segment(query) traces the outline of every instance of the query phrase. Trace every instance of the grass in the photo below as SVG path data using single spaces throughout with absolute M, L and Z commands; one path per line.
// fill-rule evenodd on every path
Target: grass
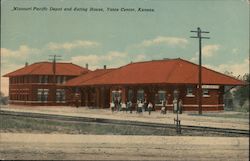
M 124 125 L 112 125 L 108 124 L 88 123 L 76 123 L 56 121 L 49 120 L 43 119 L 38 119 L 21 117 L 9 116 L 1 115 L 0 120 L 0 132 L 17 132 L 40 133 L 54 133 L 77 134 L 97 134 L 104 135 L 106 134 L 121 135 L 172 135 L 176 132 L 174 130 L 168 131 L 166 133 L 166 130 L 162 128 L 141 127 Z
M 32 118 L 14 116 L 0 115 L 0 133 L 8 132 L 21 133 L 56 133 L 71 134 L 75 134 L 110 135 L 150 135 L 169 136 L 173 136 L 177 135 L 175 129 L 166 128 L 144 127 L 128 125 L 117 125 L 97 123 L 90 123 L 68 122 L 64 122 L 60 121 Z M 226 134 L 214 132 L 202 131 L 195 131 L 183 129 L 181 135 L 186 136 L 236 136 L 233 134 Z

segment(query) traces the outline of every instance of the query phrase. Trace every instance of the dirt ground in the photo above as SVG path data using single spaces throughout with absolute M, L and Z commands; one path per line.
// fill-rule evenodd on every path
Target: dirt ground
M 217 160 L 249 160 L 249 138 L 225 137 L 205 137 L 161 136 L 143 136 L 91 135 L 77 135 L 55 134 L 32 134 L 10 133 L 0 133 L 0 159 L 21 159 L 28 160 L 32 159 L 61 160 L 65 159 L 68 160 L 142 160 L 197 160 L 201 161 L 210 160 L 216 161 Z
M 6 106 L 1 106 L 1 110 L 28 112 L 42 113 L 51 114 L 65 115 L 72 116 L 78 116 L 96 118 L 116 119 L 121 120 L 130 120 L 135 121 L 152 122 L 161 123 L 174 124 L 174 118 L 176 118 L 176 114 L 170 113 L 165 114 L 167 115 L 163 115 L 158 111 L 154 112 L 150 115 L 146 112 L 142 114 L 136 114 L 134 111 L 132 114 L 124 112 L 116 112 L 112 113 L 109 109 L 90 109 L 86 107 L 79 107 L 79 108 L 63 106 L 52 106 L 48 107 L 44 106 L 25 106 L 10 105 Z M 201 126 L 225 128 L 240 129 L 245 129 L 249 130 L 249 118 L 245 119 L 239 118 L 235 118 L 227 117 L 229 118 L 221 117 L 197 116 L 191 115 L 188 113 L 184 113 L 179 116 L 182 125 L 188 125 Z M 213 114 L 219 115 L 225 115 L 230 116 L 230 114 L 237 114 L 237 112 L 228 112 L 222 111 L 224 112 L 218 112 Z M 210 111 L 209 116 L 213 115 Z
M 51 160 L 189 160 L 206 161 L 210 160 L 214 161 L 221 160 L 238 160 L 249 160 L 249 137 L 202 137 L 180 136 L 166 136 L 112 135 L 82 135 L 60 134 L 11 133 L 3 132 L 0 135 L 0 159 L 15 160 L 15 159 L 30 160 L 36 160 L 40 159 Z M 133 114 L 118 112 L 112 113 L 107 109 L 97 109 L 65 107 L 48 107 L 10 106 L 6 106 L 0 109 L 3 110 L 42 113 L 62 115 L 77 116 L 96 118 L 101 118 L 138 121 L 164 123 L 172 124 L 176 114 L 170 113 L 166 115 L 162 115 L 158 112 L 152 112 L 152 116 L 145 113 L 139 115 L 134 112 Z M 185 113 L 180 115 L 181 123 L 187 125 L 218 127 L 240 129 L 249 129 L 249 119 L 216 117 L 200 116 L 195 116 Z M 231 115 L 231 112 L 221 112 L 221 114 Z

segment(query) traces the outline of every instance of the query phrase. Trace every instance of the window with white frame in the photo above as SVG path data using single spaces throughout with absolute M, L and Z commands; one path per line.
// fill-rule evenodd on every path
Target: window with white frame
M 65 102 L 65 90 L 63 89 L 57 89 L 56 92 L 56 102 L 58 103 Z
M 210 97 L 209 92 L 209 90 L 207 89 L 203 89 L 203 97 Z
M 117 101 L 121 100 L 121 93 L 122 95 L 121 90 L 113 90 L 112 93 L 112 101 L 115 102 L 115 100 L 119 100 Z
M 62 84 L 65 84 L 66 82 L 66 76 L 63 76 L 62 80 Z
M 47 102 L 48 100 L 49 89 L 38 89 L 37 92 L 37 100 L 40 102 Z
M 48 83 L 48 76 L 46 75 L 44 76 L 40 75 L 39 78 L 38 82 L 41 83 Z
M 64 84 L 66 81 L 66 76 L 57 76 L 57 84 Z
M 42 77 L 44 76 L 39 76 L 39 81 L 37 82 L 42 83 Z
M 65 75 L 64 77 L 63 75 L 63 79 L 62 83 L 65 84 L 67 80 Z
M 192 86 L 187 86 L 187 91 L 186 96 L 189 97 L 194 97 L 193 90 L 194 87 Z

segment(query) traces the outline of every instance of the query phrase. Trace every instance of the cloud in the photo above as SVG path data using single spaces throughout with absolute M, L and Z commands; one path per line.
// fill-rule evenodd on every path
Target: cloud
M 222 73 L 223 73 L 227 72 L 225 71 L 232 72 L 234 76 L 238 76 L 239 75 L 243 76 L 245 73 L 249 73 L 249 59 L 244 59 L 242 62 L 233 64 L 223 64 L 216 66 L 208 64 L 203 65 L 206 66 L 208 68 L 218 71 Z
M 52 42 L 48 44 L 48 49 L 51 50 L 62 50 L 60 49 L 67 50 L 71 50 L 75 48 L 82 48 L 95 47 L 101 44 L 98 43 L 93 41 L 81 40 L 75 40 L 77 41 L 62 43 L 56 43 Z
M 9 61 L 3 61 L 1 67 L 2 67 L 1 70 L 1 74 L 3 75 L 7 73 L 11 72 L 20 68 L 24 66 L 26 64 L 21 65 L 19 64 L 15 64 L 15 62 L 10 63 Z
M 77 64 L 81 64 L 83 63 L 87 64 L 85 63 L 92 64 L 98 64 L 100 60 L 100 57 L 96 55 L 85 55 L 87 56 L 83 55 L 85 56 L 75 56 L 71 58 L 71 61 Z
M 21 45 L 18 50 L 12 50 L 5 48 L 1 48 L 1 56 L 4 58 L 25 58 L 29 55 L 32 54 L 36 54 L 40 53 L 40 50 L 35 48 L 31 48 L 26 45 Z
M 20 60 L 23 61 L 28 58 L 30 59 L 35 55 L 39 54 L 43 51 L 42 50 L 34 48 L 32 48 L 26 45 L 20 45 L 18 49 L 17 50 L 13 50 L 5 48 L 1 48 L 1 56 L 2 60 L 1 65 L 1 90 L 4 94 L 4 95 L 8 95 L 8 90 L 9 82 L 8 78 L 6 78 L 2 77 L 2 75 L 3 75 L 16 70 L 25 65 L 23 63 L 22 65 L 18 64 L 19 59 Z
M 16 70 L 22 67 L 21 65 L 18 65 L 13 62 L 14 63 L 9 63 L 6 61 L 2 61 L 1 70 L 1 74 L 3 75 Z M 2 77 L 1 75 L 1 91 L 5 94 L 3 95 L 7 96 L 9 92 L 9 79 L 5 77 Z
M 113 51 L 109 52 L 107 55 L 99 57 L 104 60 L 109 60 L 110 61 L 117 58 L 123 58 L 127 56 L 127 53 L 115 51 Z
M 83 65 L 87 63 L 89 64 L 90 69 L 93 69 L 100 68 L 104 61 L 105 62 L 109 62 L 109 64 L 112 64 L 112 67 L 117 67 L 121 65 L 123 65 L 124 61 L 123 60 L 127 57 L 127 53 L 124 52 L 112 51 L 104 55 L 97 55 L 93 54 L 87 55 L 75 56 L 71 58 L 71 62 L 75 62 L 74 63 Z
M 142 61 L 146 59 L 146 55 L 144 54 L 138 54 L 140 55 L 136 55 L 136 58 L 135 56 L 134 61 L 138 62 L 136 61 Z
M 198 57 L 193 57 L 189 60 L 192 61 L 190 62 L 197 63 L 198 59 Z
M 220 47 L 220 45 L 205 45 L 207 46 L 202 47 L 202 56 L 206 57 L 210 57 L 214 56 L 219 49 Z
M 96 55 L 94 54 L 77 56 L 70 58 L 72 59 L 68 62 L 71 62 L 75 64 L 78 64 L 84 67 L 86 63 L 88 63 L 91 70 L 92 69 L 103 68 L 102 65 L 104 65 L 104 62 L 111 65 L 107 67 L 109 68 L 112 67 L 119 67 L 125 64 L 126 63 L 124 59 L 127 57 L 127 53 L 123 52 L 115 51 L 111 51 L 104 55 Z M 14 71 L 24 66 L 24 64 L 22 65 L 15 64 L 15 62 L 14 60 L 10 61 L 7 61 L 6 59 L 2 61 L 2 63 L 1 70 L 3 75 L 10 72 Z M 8 78 L 1 77 L 1 89 L 4 94 L 4 95 L 8 95 L 8 87 L 9 85 Z M 11 51 L 7 49 L 7 53 L 5 50 L 5 54 L 9 54 L 9 56 L 13 56 L 16 54 L 15 51 Z M 21 49 L 21 51 L 27 51 L 29 50 L 25 50 Z
M 187 43 L 188 45 L 188 40 L 186 38 L 176 37 L 169 37 L 159 36 L 154 39 L 149 40 L 145 40 L 140 44 L 138 45 L 141 47 L 147 47 L 157 45 L 163 45 L 178 46 L 184 47 Z

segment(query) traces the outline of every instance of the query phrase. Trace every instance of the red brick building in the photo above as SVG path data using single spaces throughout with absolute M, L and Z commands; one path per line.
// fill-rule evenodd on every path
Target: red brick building
M 104 68 L 106 69 L 99 69 L 89 72 L 74 79 L 69 80 L 64 86 L 65 87 L 67 92 L 70 93 L 67 98 L 68 102 L 73 101 L 72 104 L 73 106 L 74 104 L 75 99 L 79 99 L 79 102 L 80 106 L 89 106 L 107 108 L 109 107 L 110 99 L 110 87 L 112 86 L 103 86 L 89 85 L 85 85 L 86 82 L 91 81 L 110 72 L 116 70 L 114 69 L 108 69 Z
M 198 65 L 179 58 L 177 59 L 169 59 L 132 63 L 113 69 L 98 69 L 94 71 L 89 70 L 70 63 L 56 63 L 56 71 L 54 76 L 53 72 L 53 63 L 46 62 L 36 63 L 5 75 L 10 78 L 10 103 L 19 104 L 46 105 L 67 105 L 90 106 L 102 108 L 109 108 L 112 101 L 116 98 L 120 98 L 121 102 L 126 103 L 129 99 L 133 104 L 133 108 L 138 100 L 146 100 L 153 103 L 155 109 L 161 108 L 163 101 L 167 102 L 167 109 L 172 111 L 173 107 L 174 91 L 179 91 L 179 97 L 183 102 L 183 111 L 198 111 L 198 92 L 197 88 L 198 82 Z M 223 95 L 225 90 L 225 86 L 233 86 L 244 85 L 245 83 L 239 80 L 206 68 L 202 66 L 202 86 L 203 90 L 202 105 L 202 110 L 207 111 L 224 110 Z
M 61 85 L 65 83 L 69 80 L 83 74 L 89 72 L 89 70 L 76 65 L 71 63 L 59 63 L 43 62 L 40 62 L 29 65 L 26 66 L 3 76 L 9 77 L 9 102 L 12 104 L 40 105 L 63 105 L 67 104 L 66 99 L 67 94 L 65 90 Z
M 179 58 L 180 59 L 168 59 L 135 63 L 131 63 L 116 69 L 106 69 L 94 71 L 68 81 L 65 85 L 69 91 L 74 92 L 72 89 L 76 88 L 80 99 L 81 106 L 93 106 L 103 108 L 108 108 L 115 97 L 120 97 L 121 101 L 125 103 L 130 99 L 135 107 L 137 100 L 146 100 L 153 103 L 156 109 L 161 108 L 163 101 L 166 101 L 168 110 L 172 110 L 173 106 L 174 93 L 175 89 L 179 91 L 179 97 L 183 102 L 183 110 L 193 110 L 198 111 L 198 101 L 197 97 L 198 93 L 197 87 L 198 83 L 198 65 Z M 202 109 L 206 111 L 220 110 L 224 110 L 223 95 L 225 86 L 231 86 L 244 85 L 244 82 L 209 69 L 202 67 L 202 86 L 203 90 L 202 105 Z

